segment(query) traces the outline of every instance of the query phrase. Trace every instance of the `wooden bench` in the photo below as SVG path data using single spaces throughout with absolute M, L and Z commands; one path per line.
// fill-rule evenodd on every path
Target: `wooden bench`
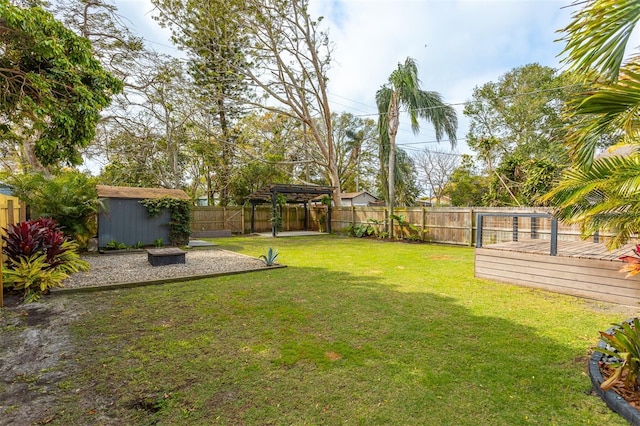
M 186 251 L 174 247 L 174 248 L 147 249 L 148 257 L 148 262 L 153 266 L 161 266 L 173 264 L 186 264 L 185 257 Z

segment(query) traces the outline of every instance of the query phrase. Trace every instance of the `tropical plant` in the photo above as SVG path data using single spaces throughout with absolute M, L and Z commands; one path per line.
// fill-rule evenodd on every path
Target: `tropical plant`
M 349 233 L 354 236 L 359 238 L 367 236 L 370 236 L 375 234 L 375 228 L 371 225 L 367 223 L 361 223 L 350 228 Z
M 626 243 L 630 236 L 640 230 L 640 182 L 637 178 L 640 173 L 639 137 L 640 121 L 637 112 L 640 107 L 640 69 L 637 63 L 637 54 L 625 63 L 625 49 L 631 33 L 640 18 L 640 8 L 635 0 L 604 0 L 591 2 L 579 2 L 585 7 L 573 14 L 573 20 L 564 30 L 566 61 L 588 80 L 593 80 L 591 90 L 577 97 L 571 102 L 569 111 L 572 124 L 568 137 L 569 149 L 573 154 L 574 166 L 564 173 L 558 185 L 542 199 L 558 207 L 556 213 L 561 220 L 570 223 L 581 223 L 583 236 L 587 236 L 603 227 L 618 234 L 607 243 L 611 249 Z M 594 157 L 599 140 L 613 137 L 619 140 L 616 149 L 625 154 Z M 618 150 L 621 146 L 627 146 L 624 150 Z
M 627 255 L 619 257 L 619 259 L 626 263 L 618 272 L 627 272 L 626 278 L 636 275 L 640 273 L 640 244 L 637 244 L 633 250 L 634 256 Z
M 17 259 L 11 259 L 8 266 L 2 268 L 2 276 L 5 287 L 23 292 L 23 302 L 26 303 L 37 301 L 43 294 L 47 294 L 51 288 L 62 287 L 62 282 L 69 275 L 59 268 L 51 268 L 47 261 L 45 254 L 37 252 L 27 257 L 21 257 Z
M 32 217 L 50 217 L 55 220 L 63 232 L 78 243 L 81 248 L 85 248 L 89 239 L 96 235 L 97 227 L 96 217 L 101 205 L 98 199 L 95 179 L 77 171 L 64 171 L 53 177 L 48 177 L 40 173 L 34 173 L 22 175 L 14 175 L 7 177 L 7 181 L 11 184 L 17 197 L 24 201 L 29 206 Z
M 278 251 L 273 249 L 270 246 L 266 254 L 267 255 L 261 255 L 260 258 L 265 262 L 266 266 L 273 266 L 275 263 L 278 256 Z
M 62 286 L 62 281 L 71 274 L 88 270 L 90 266 L 86 261 L 82 260 L 78 254 L 78 245 L 65 237 L 54 220 L 47 218 L 43 218 L 36 220 L 26 221 L 11 225 L 6 229 L 2 239 L 5 243 L 4 254 L 8 257 L 3 267 L 3 275 L 5 287 L 23 292 L 23 301 L 27 302 L 37 300 L 42 294 L 46 294 L 50 288 Z
M 608 390 L 623 377 L 625 377 L 625 388 L 636 391 L 639 387 L 638 378 L 640 375 L 640 318 L 634 318 L 631 323 L 627 322 L 614 325 L 614 329 L 610 332 L 600 332 L 601 339 L 613 349 L 599 348 L 598 350 L 603 353 L 611 356 L 616 361 L 611 364 L 614 368 L 614 373 L 600 385 L 603 390 Z
M 70 249 L 69 245 L 63 245 L 67 240 L 58 227 L 56 222 L 49 218 L 41 218 L 37 220 L 24 221 L 16 224 L 9 225 L 8 228 L 4 229 L 5 233 L 1 238 L 5 243 L 4 253 L 7 257 L 7 261 L 17 261 L 21 258 L 27 258 L 34 254 L 44 254 L 48 267 L 54 268 L 60 265 L 62 261 L 61 258 L 65 251 Z
M 390 214 L 393 214 L 393 209 L 395 202 L 395 194 L 396 136 L 399 128 L 400 108 L 406 109 L 410 117 L 412 129 L 416 134 L 419 130 L 419 119 L 423 119 L 433 124 L 435 131 L 436 140 L 440 141 L 446 133 L 453 147 L 456 141 L 457 118 L 454 108 L 444 103 L 439 93 L 431 91 L 425 91 L 420 88 L 417 65 L 414 59 L 408 57 L 403 64 L 399 63 L 397 69 L 392 72 L 387 83 L 380 88 L 376 94 L 376 101 L 380 115 L 378 125 L 381 146 L 388 146 L 387 152 L 388 156 L 387 160 L 388 170 L 387 176 L 388 182 L 388 203 Z M 392 218 L 390 220 L 390 233 L 393 237 Z
M 107 250 L 123 250 L 127 249 L 127 245 L 125 243 L 121 243 L 115 240 L 112 240 L 105 244 L 104 249 Z
M 4 251 L 8 259 L 2 269 L 4 286 L 10 289 L 23 292 L 23 301 L 27 303 L 38 299 L 52 288 L 62 286 L 62 281 L 71 274 L 89 269 L 89 264 L 78 256 L 78 245 L 65 237 L 58 227 L 55 221 L 49 218 L 42 218 L 37 220 L 20 222 L 9 226 L 2 237 L 6 246 Z
M 380 220 L 373 218 L 367 218 L 368 222 L 372 224 L 373 234 L 375 236 L 379 238 L 383 238 L 382 234 L 383 234 L 384 230 L 385 222 L 384 220 Z
M 400 239 L 404 239 L 405 237 L 411 240 L 418 240 L 420 236 L 420 228 L 413 224 L 407 221 L 405 215 L 396 215 L 394 213 L 392 219 L 397 221 L 400 228 Z

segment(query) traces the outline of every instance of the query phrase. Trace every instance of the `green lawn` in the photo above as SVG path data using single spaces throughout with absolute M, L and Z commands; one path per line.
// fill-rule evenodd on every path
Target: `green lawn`
M 315 424 L 420 425 L 627 424 L 591 394 L 585 363 L 598 331 L 629 316 L 629 311 L 605 304 L 475 279 L 473 275 L 473 249 L 464 247 L 393 243 L 326 236 L 298 238 L 230 238 L 216 241 L 225 248 L 255 256 L 265 253 L 269 245 L 280 250 L 279 260 L 289 268 L 198 281 L 66 297 L 85 303 L 90 312 L 74 325 L 80 370 L 60 385 L 65 397 L 55 424 L 109 423 L 116 419 L 123 424 L 161 424 L 292 425 Z

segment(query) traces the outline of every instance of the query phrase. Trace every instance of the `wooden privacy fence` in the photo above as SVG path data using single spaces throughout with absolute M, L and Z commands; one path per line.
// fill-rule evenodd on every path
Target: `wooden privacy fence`
M 0 228 L 6 228 L 8 225 L 17 223 L 21 221 L 25 220 L 26 212 L 24 206 L 17 197 L 0 194 Z M 4 231 L 0 231 L 1 234 Z
M 477 213 L 548 213 L 546 208 L 493 208 L 413 207 L 411 208 L 395 208 L 393 212 L 418 229 L 417 238 L 424 241 L 439 243 L 474 246 L 476 242 L 477 225 L 476 220 Z M 194 234 L 204 231 L 230 231 L 236 234 L 250 233 L 251 207 L 226 207 L 208 206 L 206 207 L 194 207 L 191 229 Z M 332 207 L 332 231 L 337 232 L 345 232 L 351 227 L 363 224 L 372 224 L 371 219 L 385 223 L 388 219 L 389 213 L 387 207 Z M 514 222 L 512 217 L 495 217 L 490 220 L 485 218 L 482 235 L 486 243 L 509 241 L 513 238 Z M 304 210 L 303 206 L 287 205 L 282 208 L 283 231 L 295 231 L 304 229 Z M 519 218 L 516 224 L 520 233 L 535 232 L 542 238 L 549 238 L 551 222 L 542 220 L 532 223 L 530 218 Z M 326 232 L 327 206 L 315 206 L 310 208 L 308 230 Z M 269 232 L 271 228 L 271 206 L 256 206 L 254 221 L 255 232 Z M 580 241 L 579 227 L 558 224 L 558 239 L 562 241 Z M 400 228 L 396 221 L 393 235 L 399 235 Z M 608 235 L 602 234 L 601 241 L 606 239 Z

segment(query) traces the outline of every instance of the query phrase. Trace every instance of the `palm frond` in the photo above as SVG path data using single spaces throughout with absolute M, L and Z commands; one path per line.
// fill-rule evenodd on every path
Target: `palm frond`
M 587 168 L 591 166 L 598 141 L 602 136 L 622 133 L 625 140 L 633 140 L 640 136 L 640 74 L 629 67 L 625 67 L 622 72 L 623 78 L 615 84 L 604 86 L 599 86 L 596 90 L 585 93 L 575 98 L 569 105 L 569 118 L 574 119 L 575 123 L 568 135 L 567 141 L 573 154 L 574 161 L 579 165 Z
M 634 28 L 640 17 L 640 3 L 636 0 L 581 0 L 573 2 L 572 7 L 581 6 L 581 9 L 573 13 L 571 23 L 560 31 L 565 34 L 560 40 L 567 42 L 562 54 L 566 56 L 564 61 L 570 64 L 572 69 L 587 74 L 592 70 L 602 75 L 610 81 L 617 79 L 623 61 L 627 44 Z
M 626 157 L 617 156 L 597 158 L 589 169 L 579 168 L 571 168 L 565 171 L 559 183 L 547 194 L 542 199 L 555 207 L 555 215 L 564 222 L 581 224 L 583 236 L 591 235 L 596 231 L 604 228 L 616 233 L 616 237 L 609 242 L 610 247 L 615 247 L 625 243 L 633 233 L 640 231 L 640 154 L 633 153 Z

